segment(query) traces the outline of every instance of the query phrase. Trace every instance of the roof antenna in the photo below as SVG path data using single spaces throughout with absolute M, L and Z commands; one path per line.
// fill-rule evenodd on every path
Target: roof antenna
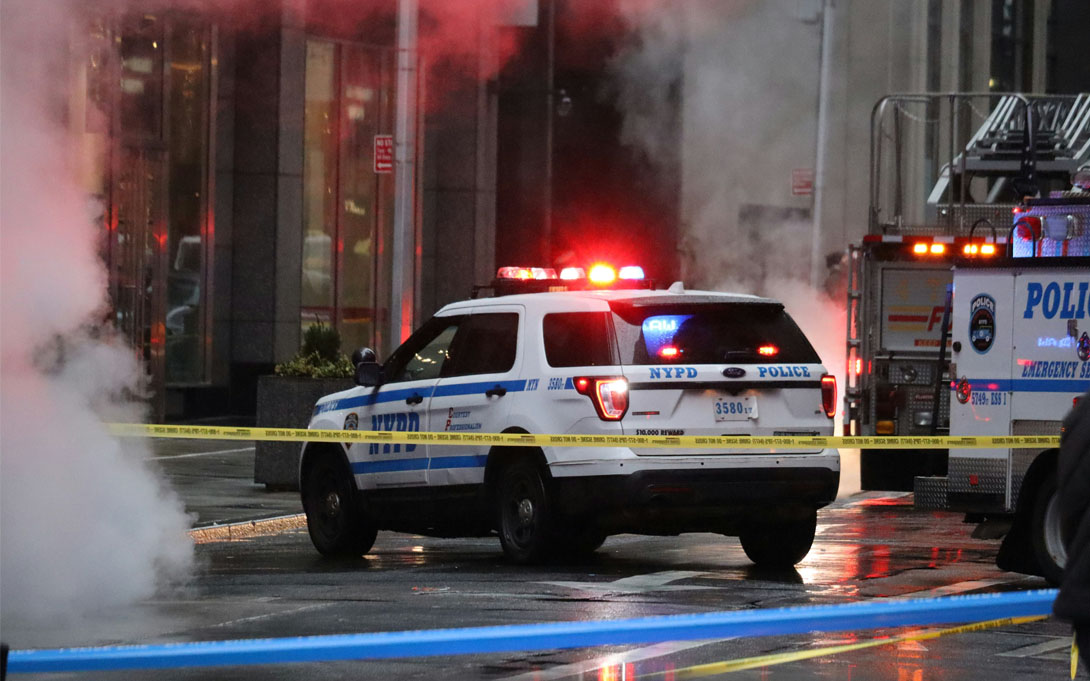
M 680 294 L 685 292 L 683 282 L 679 280 L 674 282 L 668 289 L 668 293 Z

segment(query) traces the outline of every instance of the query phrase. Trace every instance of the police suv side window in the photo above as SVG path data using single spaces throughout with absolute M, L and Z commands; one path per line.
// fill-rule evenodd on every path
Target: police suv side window
M 613 339 L 612 328 L 606 312 L 546 313 L 543 322 L 543 329 L 546 359 L 550 367 L 605 366 L 617 364 Z
M 481 313 L 470 316 L 461 324 L 451 349 L 449 361 L 443 372 L 444 377 L 482 374 L 503 373 L 510 371 L 515 364 L 518 335 L 518 313 Z
M 435 317 L 430 320 L 416 332 L 392 354 L 385 364 L 386 383 L 390 383 L 438 378 L 449 357 L 449 351 L 460 323 L 465 319 L 462 315 L 452 317 Z

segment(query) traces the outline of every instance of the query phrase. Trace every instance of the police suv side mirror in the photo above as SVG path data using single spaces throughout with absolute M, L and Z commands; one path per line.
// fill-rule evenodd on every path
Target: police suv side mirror
M 369 387 L 380 385 L 383 379 L 382 366 L 377 363 L 376 353 L 370 348 L 362 347 L 353 352 L 351 360 L 355 368 L 355 383 L 360 386 Z
M 365 361 L 356 365 L 354 378 L 357 385 L 364 387 L 372 387 L 381 385 L 383 378 L 383 366 L 373 361 Z

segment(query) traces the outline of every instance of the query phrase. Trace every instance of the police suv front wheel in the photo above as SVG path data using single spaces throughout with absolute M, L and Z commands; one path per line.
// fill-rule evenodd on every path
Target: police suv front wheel
M 377 528 L 369 519 L 364 510 L 362 501 L 353 481 L 351 472 L 342 461 L 331 455 L 320 455 L 309 460 L 303 472 L 302 491 L 302 501 L 307 520 L 308 532 L 315 547 L 322 555 L 330 557 L 358 557 L 370 550 L 376 538 Z
M 545 481 L 538 465 L 531 460 L 520 460 L 507 465 L 501 472 L 497 496 L 499 535 L 503 550 L 509 559 L 520 564 L 538 563 L 550 557 L 555 542 L 554 523 Z
M 758 566 L 772 568 L 789 568 L 801 561 L 808 553 L 812 545 L 816 530 L 816 508 L 798 508 L 784 511 L 770 518 L 754 519 L 741 534 L 739 538 L 746 555 Z

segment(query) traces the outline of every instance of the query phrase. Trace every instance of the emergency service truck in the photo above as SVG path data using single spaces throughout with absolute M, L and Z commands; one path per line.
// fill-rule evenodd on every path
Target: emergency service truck
M 1031 213 L 1017 215 L 1023 196 L 1045 196 L 1068 187 L 1072 173 L 1090 160 L 1090 94 L 1072 96 L 956 93 L 890 95 L 879 100 L 872 111 L 868 234 L 848 251 L 848 281 L 847 378 L 845 388 L 845 434 L 915 436 L 950 434 L 951 331 L 958 331 L 957 325 L 944 327 L 944 314 L 954 261 L 970 255 L 977 261 L 1003 258 L 1009 247 L 1027 250 L 1032 239 L 1046 256 L 1056 248 L 1071 255 L 1082 249 L 1080 238 L 1052 238 L 1068 227 L 1056 223 L 1042 239 L 1041 225 L 1032 226 L 1050 198 L 1031 204 Z M 916 476 L 945 476 L 948 465 L 946 450 L 863 450 L 860 457 L 862 489 L 912 491 Z M 1011 239 L 1012 215 L 1036 237 Z
M 1077 190 L 1025 202 L 1014 212 L 1010 257 L 986 258 L 970 253 L 954 264 L 951 338 L 950 435 L 1003 436 L 1059 435 L 1061 421 L 1077 399 L 1090 389 L 1090 192 L 1082 192 Z M 966 512 L 970 520 L 1003 522 L 1014 517 L 997 560 L 1001 568 L 1043 576 L 1058 583 L 1066 559 L 1055 492 L 1057 450 L 1051 446 L 1009 449 L 950 449 L 947 475 L 916 478 L 915 506 Z M 1090 189 L 1090 170 L 1084 182 Z

